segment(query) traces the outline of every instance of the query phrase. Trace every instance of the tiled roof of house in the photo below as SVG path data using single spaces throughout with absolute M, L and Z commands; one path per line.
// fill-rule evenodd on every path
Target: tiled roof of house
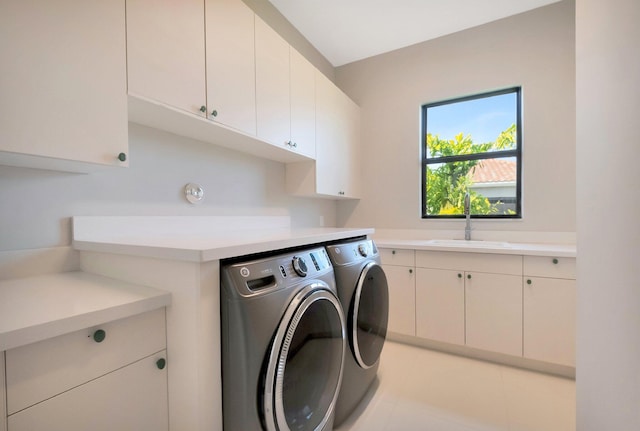
M 516 181 L 516 161 L 503 158 L 498 158 L 496 159 L 489 159 L 481 160 L 474 168 L 471 173 L 473 183 L 487 183 L 510 182 Z

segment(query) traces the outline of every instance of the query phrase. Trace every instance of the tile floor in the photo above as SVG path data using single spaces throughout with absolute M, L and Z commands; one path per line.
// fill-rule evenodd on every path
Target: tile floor
M 575 382 L 571 380 L 428 350 L 388 341 L 383 351 L 377 379 L 356 412 L 335 431 L 575 431 Z

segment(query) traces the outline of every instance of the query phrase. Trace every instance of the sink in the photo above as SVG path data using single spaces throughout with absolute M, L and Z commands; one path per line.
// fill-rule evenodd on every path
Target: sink
M 443 239 L 436 239 L 427 241 L 427 245 L 435 245 L 449 247 L 461 247 L 484 248 L 512 248 L 511 244 L 507 242 L 497 241 L 469 240 Z

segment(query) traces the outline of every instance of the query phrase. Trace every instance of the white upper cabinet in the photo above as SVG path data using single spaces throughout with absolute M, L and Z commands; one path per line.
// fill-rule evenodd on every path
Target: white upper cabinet
M 360 148 L 360 108 L 327 78 L 323 74 L 316 70 L 316 139 L 315 143 L 316 151 L 316 161 L 309 163 L 289 163 L 286 168 L 286 183 L 288 192 L 295 195 L 334 198 L 360 198 L 360 177 L 361 173 L 358 155 Z
M 291 143 L 290 134 L 290 83 L 289 44 L 264 22 L 256 16 L 255 27 L 256 92 L 257 136 L 276 146 L 290 147 Z
M 254 21 L 254 12 L 240 0 L 206 0 L 206 26 L 207 114 L 209 119 L 241 131 L 250 135 L 256 135 L 256 93 Z
M 0 80 L 0 164 L 79 172 L 90 172 L 101 166 L 127 166 L 118 157 L 126 159 L 128 150 L 126 81 L 125 0 L 111 1 L 88 0 L 77 2 L 3 0 L 0 4 L 0 55 L 2 59 Z
M 187 112 L 204 114 L 206 109 L 204 0 L 126 0 L 127 26 L 128 91 L 130 95 L 138 96 L 160 102 Z
M 290 46 L 290 104 L 291 144 L 293 150 L 315 159 L 316 153 L 316 137 L 315 68 L 310 62 L 294 49 Z
M 357 159 L 360 143 L 360 116 L 359 107 L 328 79 L 321 73 L 317 72 L 316 89 L 317 87 L 316 110 L 316 156 L 318 175 L 318 190 L 320 194 L 336 195 L 344 197 L 358 197 L 360 193 L 360 172 Z

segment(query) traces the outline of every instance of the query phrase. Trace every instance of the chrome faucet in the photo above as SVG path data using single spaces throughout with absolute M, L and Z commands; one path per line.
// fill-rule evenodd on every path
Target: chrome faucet
M 464 213 L 466 221 L 465 226 L 465 240 L 469 241 L 471 238 L 471 231 L 470 208 L 470 195 L 468 192 L 465 194 L 464 201 Z

